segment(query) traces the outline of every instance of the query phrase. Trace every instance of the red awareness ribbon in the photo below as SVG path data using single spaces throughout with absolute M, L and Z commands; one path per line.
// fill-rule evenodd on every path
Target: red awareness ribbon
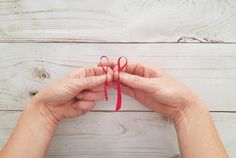
M 122 71 L 126 66 L 127 68 L 128 61 L 126 57 L 122 56 L 118 58 L 117 64 L 118 68 L 117 70 L 118 74 L 117 83 L 117 98 L 116 107 L 115 111 L 119 111 L 121 107 L 122 101 L 121 89 L 120 82 L 120 71 Z M 102 67 L 103 71 L 106 75 L 106 79 L 107 77 L 107 73 L 109 64 L 109 60 L 107 56 L 102 56 L 100 59 L 100 63 Z M 106 100 L 108 100 L 107 89 L 108 85 L 107 78 L 104 84 L 104 93 Z M 101 61 L 105 59 L 107 61 L 108 67 L 107 65 L 105 69 L 103 62 Z M 122 59 L 126 60 L 125 61 L 125 62 L 122 67 L 122 62 L 121 64 L 122 60 Z
M 127 66 L 128 62 L 127 58 L 122 56 L 118 58 L 118 62 L 117 63 L 118 67 L 118 71 L 117 86 L 117 100 L 116 107 L 116 111 L 119 111 L 121 107 L 122 101 L 121 91 L 120 82 L 120 71 L 121 71 Z M 124 58 L 125 60 L 125 62 L 123 66 L 121 66 L 121 59 Z
M 107 76 L 109 64 L 109 60 L 107 56 L 102 56 L 100 59 L 100 63 L 102 67 L 103 71 L 106 76 L 106 79 L 104 85 L 104 93 L 106 101 L 108 100 L 107 87 L 108 87 Z M 104 66 L 106 65 L 103 65 L 103 60 L 105 59 L 107 63 L 106 68 Z

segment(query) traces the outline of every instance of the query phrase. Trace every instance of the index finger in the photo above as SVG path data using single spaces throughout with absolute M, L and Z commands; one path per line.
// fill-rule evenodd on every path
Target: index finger
M 122 71 L 126 72 L 130 74 L 137 75 L 143 77 L 155 77 L 165 74 L 165 72 L 159 68 L 157 67 L 152 66 L 148 64 L 140 62 L 129 62 L 126 67 Z M 118 67 L 116 62 L 114 61 L 112 61 L 108 64 L 110 65 L 106 65 L 104 66 L 109 66 L 109 67 L 114 70 L 112 71 L 117 71 Z M 98 66 L 101 66 L 101 64 L 98 64 Z
M 85 68 L 80 68 L 73 72 L 70 76 L 70 77 L 75 78 L 82 78 L 95 76 L 99 76 L 105 74 L 104 70 L 100 67 L 89 67 Z M 112 76 L 113 70 L 112 72 L 111 68 L 108 68 L 107 73 L 110 76 Z

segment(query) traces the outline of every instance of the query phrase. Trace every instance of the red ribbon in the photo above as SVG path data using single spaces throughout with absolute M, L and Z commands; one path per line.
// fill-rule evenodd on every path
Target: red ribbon
M 109 60 L 107 56 L 102 56 L 100 59 L 100 63 L 102 67 L 104 74 L 106 74 L 106 79 L 104 85 L 104 93 L 106 101 L 108 100 L 107 88 L 108 86 L 107 77 L 109 62 Z M 104 58 L 107 62 L 107 65 L 105 69 L 102 61 L 103 59 L 104 61 Z
M 116 107 L 116 111 L 119 111 L 121 107 L 122 101 L 121 91 L 120 82 L 120 71 L 121 71 L 127 66 L 128 62 L 127 58 L 122 56 L 118 58 L 118 63 L 117 61 L 118 68 L 118 72 L 117 87 L 117 100 Z M 123 66 L 121 66 L 121 59 L 124 58 L 125 60 L 125 62 Z
M 118 70 L 117 68 L 118 73 L 117 84 L 117 96 L 116 109 L 114 110 L 118 111 L 120 110 L 122 102 L 121 88 L 120 83 L 120 71 L 121 71 L 127 66 L 128 62 L 127 58 L 123 56 L 122 56 L 120 57 L 119 57 L 117 62 Z M 106 79 L 107 77 L 108 69 L 109 64 L 109 60 L 107 56 L 102 56 L 100 59 L 100 63 L 102 67 L 103 71 L 106 75 Z M 106 100 L 108 100 L 107 89 L 108 85 L 107 78 L 105 82 L 104 85 L 104 93 Z M 105 69 L 103 62 L 101 61 L 105 59 L 107 61 L 107 65 Z M 122 67 L 121 65 L 122 65 L 121 61 L 123 60 L 121 59 L 125 59 L 125 62 Z

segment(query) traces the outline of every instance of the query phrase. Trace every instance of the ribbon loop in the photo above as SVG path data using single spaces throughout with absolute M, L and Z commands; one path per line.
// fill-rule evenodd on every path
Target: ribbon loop
M 117 100 L 116 107 L 116 111 L 119 111 L 121 107 L 122 99 L 121 93 L 120 78 L 120 71 L 122 71 L 126 66 L 127 68 L 128 61 L 126 57 L 122 56 L 118 58 L 118 64 L 117 62 L 118 67 L 118 71 L 117 86 Z M 124 59 L 125 59 L 125 62 L 122 67 L 121 64 L 121 60 Z
M 117 63 L 118 67 L 118 71 L 121 71 L 127 66 L 128 62 L 127 58 L 123 56 L 122 56 L 118 58 L 118 65 Z M 124 62 L 123 66 L 121 66 L 122 62 L 121 64 L 122 60 L 123 58 L 125 60 L 125 64 Z
M 120 80 L 120 71 L 122 71 L 126 66 L 127 68 L 128 61 L 126 57 L 122 56 L 120 57 L 119 57 L 117 62 L 118 70 L 117 87 L 117 96 L 116 109 L 114 110 L 118 111 L 120 110 L 122 101 L 121 91 Z M 108 100 L 107 87 L 109 86 L 107 80 L 107 76 L 109 64 L 109 60 L 107 56 L 102 56 L 100 59 L 100 64 L 102 67 L 104 74 L 106 74 L 106 80 L 104 84 L 104 93 L 106 101 Z M 105 65 L 103 62 L 105 59 L 107 63 Z M 122 64 L 122 59 L 124 59 L 124 61 L 125 61 L 123 65 Z M 106 65 L 106 69 L 105 67 Z
M 100 61 L 100 63 L 105 74 L 107 74 L 107 72 L 109 65 L 109 60 L 107 56 L 101 56 Z M 107 63 L 108 64 L 105 63 L 104 65 L 103 62 L 105 59 Z M 105 67 L 106 65 L 106 69 Z
M 102 67 L 103 71 L 106 76 L 106 79 L 104 85 L 104 93 L 106 101 L 108 100 L 108 95 L 107 90 L 108 84 L 107 80 L 107 76 L 109 64 L 109 60 L 107 56 L 101 56 L 100 61 L 100 63 Z M 106 60 L 107 64 L 103 64 L 103 61 Z M 106 65 L 106 69 L 105 67 Z

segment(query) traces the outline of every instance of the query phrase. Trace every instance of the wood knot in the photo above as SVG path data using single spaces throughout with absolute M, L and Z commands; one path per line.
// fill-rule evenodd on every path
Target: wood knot
M 32 74 L 34 78 L 43 79 L 49 79 L 50 77 L 50 73 L 48 72 L 44 69 L 35 68 L 33 72 L 32 73 Z
M 200 43 L 205 42 L 201 39 L 200 39 L 193 37 L 181 37 L 176 41 L 179 43 L 184 43 L 188 42 L 193 43 Z
M 30 91 L 29 94 L 30 98 L 31 97 L 35 96 L 38 92 L 39 91 Z
M 201 39 L 203 38 L 189 37 L 188 37 L 182 36 L 184 37 L 180 37 L 177 41 L 179 43 L 189 43 L 187 42 L 192 43 L 222 43 L 225 41 L 219 40 L 217 40 L 205 38 Z

